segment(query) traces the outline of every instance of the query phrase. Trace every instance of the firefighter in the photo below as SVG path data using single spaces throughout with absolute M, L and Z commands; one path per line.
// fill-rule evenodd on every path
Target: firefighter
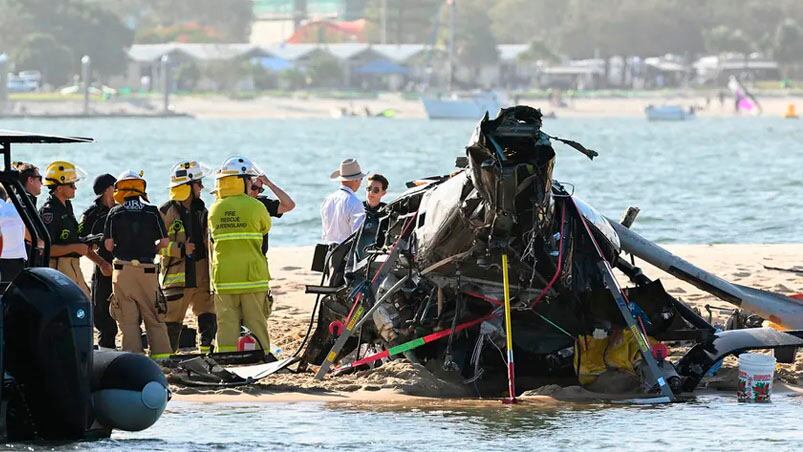
M 248 195 L 249 186 L 259 174 L 250 161 L 243 157 L 232 157 L 224 162 L 216 174 L 216 192 L 218 198 L 210 208 L 209 217 L 209 232 L 211 240 L 211 259 L 212 287 L 214 291 L 218 325 L 216 340 L 218 352 L 234 351 L 239 337 L 241 321 L 252 333 L 265 353 L 270 353 L 267 318 L 271 311 L 268 298 L 270 277 L 266 260 L 261 250 L 263 236 L 270 231 L 271 219 L 261 202 Z
M 104 247 L 113 254 L 113 270 L 112 281 L 113 291 L 110 312 L 117 321 L 122 332 L 123 351 L 143 353 L 140 324 L 144 322 L 151 356 L 155 360 L 167 358 L 172 353 L 166 327 L 158 315 L 166 313 L 166 306 L 159 286 L 155 256 L 168 242 L 166 230 L 158 209 L 147 202 L 146 183 L 141 174 L 129 170 L 119 176 L 115 185 L 114 199 L 117 203 L 108 214 L 104 230 Z
M 193 313 L 197 317 L 200 351 L 206 353 L 211 351 L 211 347 L 217 328 L 213 297 L 210 292 L 207 244 L 207 221 L 208 211 L 200 196 L 203 187 L 202 180 L 209 172 L 204 166 L 195 161 L 184 161 L 172 167 L 169 194 L 170 200 L 160 207 L 162 218 L 167 228 L 169 245 L 161 250 L 161 283 L 167 302 L 167 312 L 165 320 L 172 349 L 176 351 L 179 345 L 180 334 L 188 307 L 192 305 Z
M 112 349 L 116 348 L 116 338 L 118 331 L 116 321 L 109 316 L 109 299 L 112 293 L 111 263 L 113 259 L 111 253 L 106 250 L 101 242 L 93 242 L 101 244 L 97 254 L 104 259 L 105 263 L 103 267 L 96 265 L 91 280 L 91 291 L 93 306 L 93 323 L 99 334 L 98 346 Z M 115 179 L 111 174 L 103 174 L 96 178 L 93 185 L 93 190 L 96 196 L 95 200 L 82 214 L 79 226 L 79 233 L 82 237 L 102 235 L 108 213 L 115 203 L 113 198 Z
M 70 200 L 74 198 L 76 193 L 76 183 L 84 178 L 86 174 L 72 163 L 64 161 L 56 161 L 47 166 L 44 183 L 51 193 L 39 212 L 51 238 L 50 267 L 62 272 L 76 283 L 89 298 L 90 292 L 80 267 L 80 256 L 86 256 L 103 269 L 109 270 L 106 262 L 86 244 L 81 242 L 79 238 L 79 224 L 74 214 L 72 205 Z

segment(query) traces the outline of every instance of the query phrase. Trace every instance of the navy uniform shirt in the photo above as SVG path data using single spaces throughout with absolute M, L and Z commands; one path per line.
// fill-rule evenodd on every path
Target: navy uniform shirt
M 86 209 L 82 215 L 79 225 L 79 236 L 84 237 L 91 235 L 103 234 L 107 216 L 110 210 L 98 197 L 90 207 Z M 107 251 L 101 242 L 98 253 L 105 261 L 112 262 L 112 257 L 111 253 Z
M 115 258 L 127 261 L 137 260 L 143 263 L 152 263 L 157 252 L 155 242 L 167 237 L 167 233 L 164 223 L 157 207 L 148 203 L 137 197 L 130 197 L 125 199 L 123 203 L 112 208 L 107 217 L 104 229 L 104 239 L 112 239 L 115 245 L 111 255 Z
M 51 194 L 39 211 L 40 216 L 44 223 L 50 236 L 52 245 L 67 245 L 80 243 L 79 236 L 79 224 L 74 215 L 72 205 L 69 200 L 64 204 Z M 71 253 L 60 257 L 80 257 L 79 253 Z
M 279 213 L 278 209 L 280 205 L 280 201 L 263 196 L 257 196 L 256 200 L 258 200 L 264 205 L 268 212 L 271 217 L 280 218 L 283 214 Z M 266 254 L 269 248 L 269 234 L 265 234 L 263 238 L 262 249 L 263 254 Z

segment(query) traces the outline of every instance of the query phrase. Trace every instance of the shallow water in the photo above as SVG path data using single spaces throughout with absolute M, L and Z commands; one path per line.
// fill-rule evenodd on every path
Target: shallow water
M 228 449 L 245 450 L 357 450 L 364 452 L 396 450 L 405 451 L 436 450 L 623 450 L 799 450 L 803 435 L 800 426 L 803 398 L 775 394 L 772 404 L 739 404 L 734 397 L 706 395 L 689 402 L 658 406 L 569 405 L 541 408 L 534 403 L 509 407 L 495 401 L 459 403 L 437 402 L 386 404 L 362 402 L 358 404 L 317 402 L 213 404 L 173 402 L 155 426 L 143 432 L 115 432 L 110 440 L 66 445 L 14 445 L 12 449 L 131 450 L 195 451 Z
M 642 118 L 547 119 L 543 129 L 553 135 L 575 139 L 601 153 L 593 162 L 567 147 L 557 143 L 556 179 L 575 185 L 575 192 L 609 216 L 617 219 L 630 204 L 643 210 L 634 228 L 650 239 L 666 243 L 765 243 L 798 242 L 803 213 L 798 204 L 803 194 L 803 124 L 778 118 L 702 118 L 687 122 L 651 123 Z M 335 187 L 327 178 L 342 158 L 356 156 L 366 170 L 385 173 L 391 181 L 390 198 L 403 191 L 403 182 L 418 177 L 448 173 L 468 140 L 475 123 L 461 121 L 393 120 L 367 118 L 291 120 L 252 119 L 146 119 L 0 120 L 0 128 L 89 136 L 98 140 L 94 145 L 17 145 L 14 158 L 31 160 L 44 167 L 50 160 L 65 159 L 77 162 L 93 177 L 103 172 L 118 173 L 128 168 L 144 169 L 153 202 L 164 202 L 170 165 L 183 158 L 195 158 L 218 166 L 227 156 L 240 152 L 250 156 L 296 199 L 298 209 L 276 222 L 271 241 L 275 245 L 302 245 L 315 243 L 320 234 L 318 211 L 322 198 Z M 75 208 L 79 213 L 92 199 L 91 182 L 80 186 Z

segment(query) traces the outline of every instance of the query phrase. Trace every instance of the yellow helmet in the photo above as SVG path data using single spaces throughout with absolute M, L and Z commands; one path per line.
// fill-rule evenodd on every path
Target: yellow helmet
M 132 170 L 128 170 L 119 175 L 115 184 L 114 185 L 115 189 L 113 197 L 117 203 L 123 203 L 126 197 L 135 196 L 141 196 L 147 200 L 146 189 L 146 182 L 143 177 L 143 171 L 137 172 Z
M 86 173 L 74 164 L 66 161 L 54 161 L 46 168 L 44 186 L 53 187 L 60 185 L 65 185 L 75 183 L 86 178 Z

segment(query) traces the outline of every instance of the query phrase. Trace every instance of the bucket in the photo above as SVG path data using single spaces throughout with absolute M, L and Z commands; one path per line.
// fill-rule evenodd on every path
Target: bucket
M 737 397 L 740 402 L 769 402 L 771 393 L 776 361 L 775 357 L 766 354 L 746 353 L 742 353 L 739 357 L 739 379 L 737 389 Z

